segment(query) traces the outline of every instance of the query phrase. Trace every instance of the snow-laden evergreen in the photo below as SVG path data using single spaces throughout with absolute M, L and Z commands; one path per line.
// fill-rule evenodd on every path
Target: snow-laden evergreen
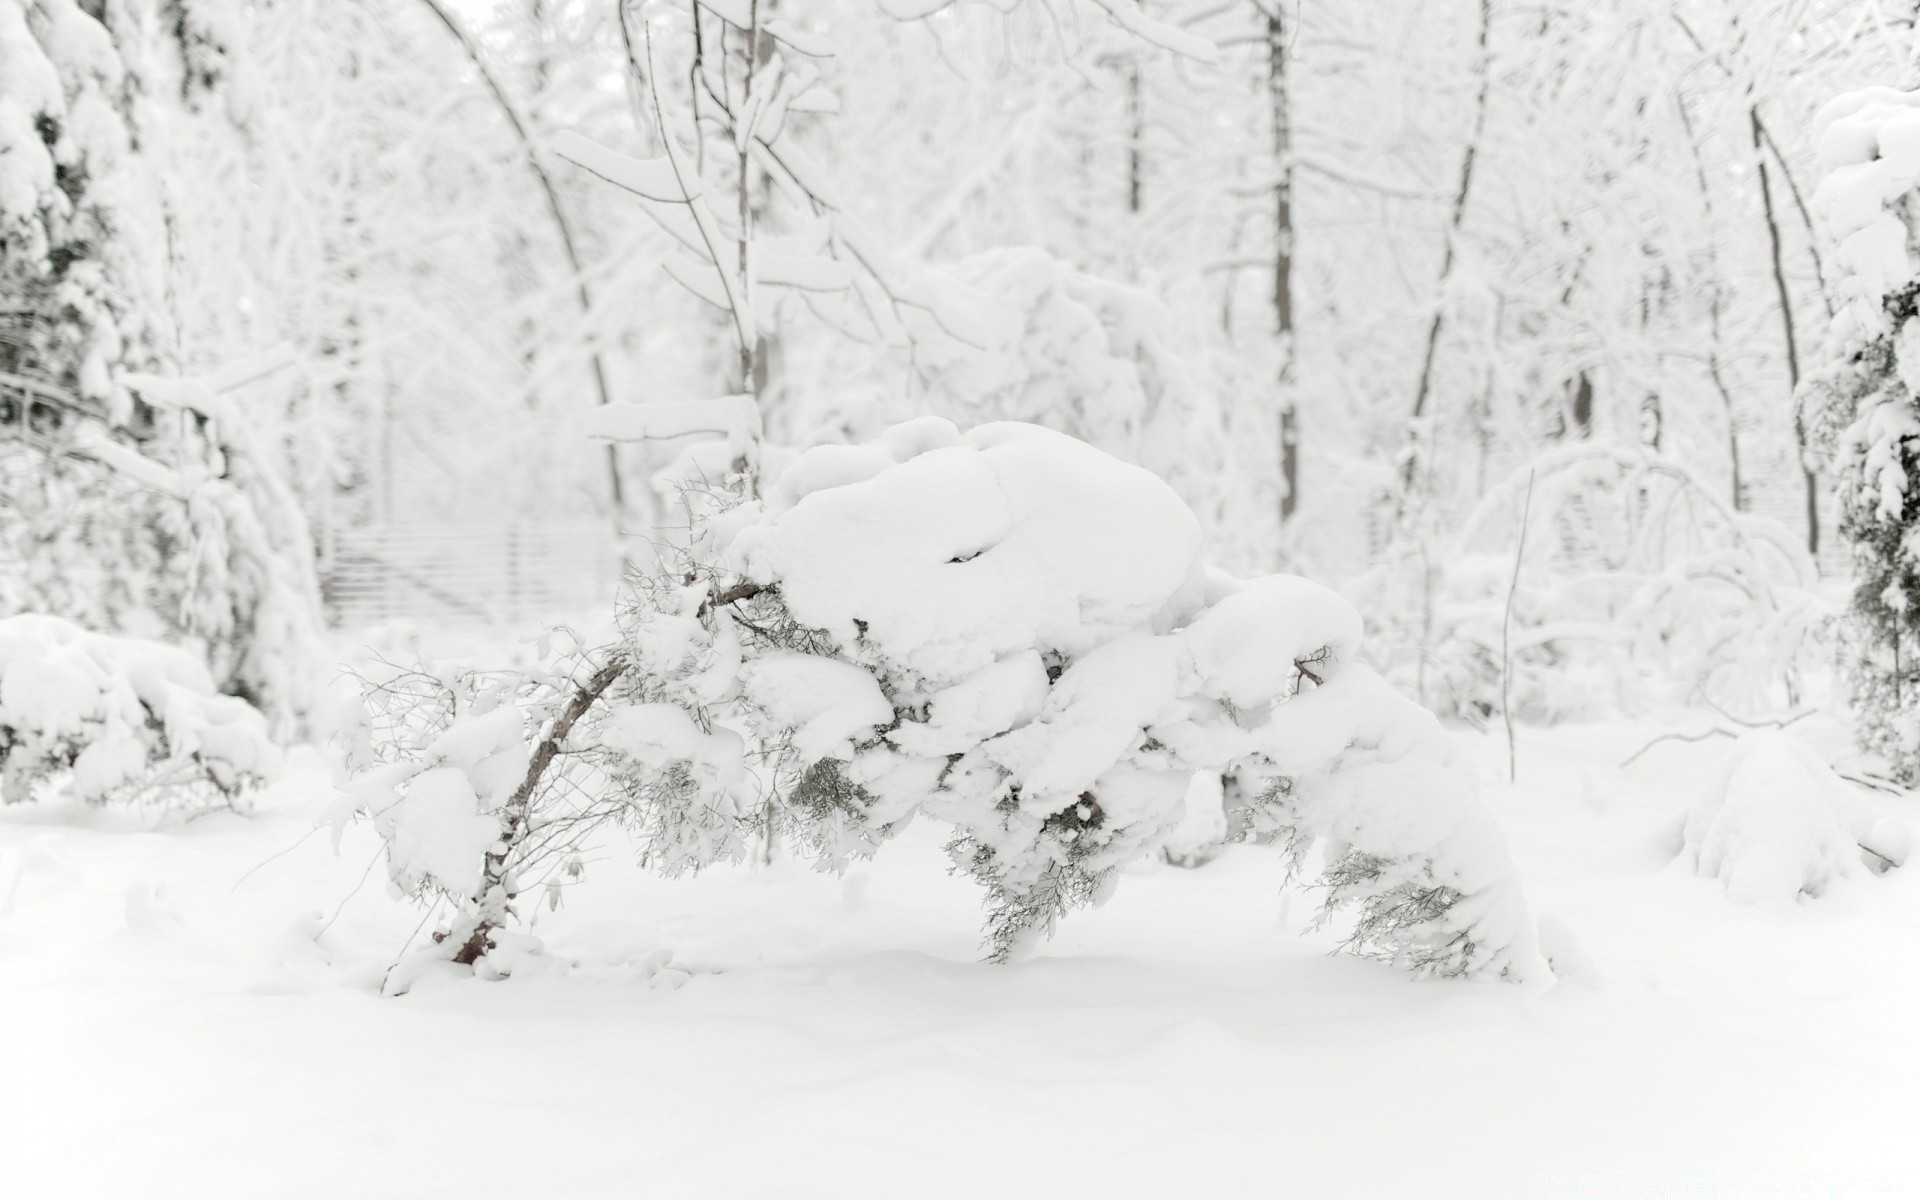
M 1920 461 L 1920 265 L 1913 252 L 1920 184 L 1920 93 L 1877 87 L 1841 96 L 1822 110 L 1817 123 L 1822 179 L 1814 196 L 1839 274 L 1833 285 L 1839 305 L 1829 332 L 1825 368 L 1808 380 L 1800 400 L 1817 445 L 1824 449 L 1837 485 L 1843 531 L 1853 543 L 1854 582 L 1847 673 L 1864 745 L 1884 758 L 1902 780 L 1920 778 L 1920 560 L 1913 535 L 1920 522 L 1920 490 L 1910 485 Z
M 563 866 L 596 821 L 618 819 L 643 829 L 650 863 L 672 873 L 743 856 L 761 839 L 791 839 L 829 868 L 871 853 L 917 816 L 947 824 L 952 862 L 986 889 L 988 955 L 1002 961 L 1031 951 L 1069 909 L 1110 895 L 1121 868 L 1159 847 L 1182 822 L 1196 775 L 1219 778 L 1247 828 L 1284 839 L 1299 861 L 1323 841 L 1328 908 L 1355 908 L 1354 947 L 1437 973 L 1544 979 L 1531 920 L 1500 833 L 1480 805 L 1475 774 L 1434 720 L 1357 660 L 1362 620 L 1336 593 L 1294 575 L 1238 580 L 1205 567 L 1196 519 L 1165 482 L 1071 438 L 1036 426 L 995 422 L 963 433 L 942 418 L 920 418 L 859 446 L 823 446 L 800 454 L 757 500 L 719 509 L 696 538 L 686 563 L 642 579 L 617 642 L 556 680 L 377 679 L 354 756 L 363 766 L 340 813 L 369 812 L 389 840 L 389 867 L 400 886 L 456 905 L 442 944 L 474 960 L 520 941 L 493 941 L 518 895 Z M 529 770 L 528 724 L 537 728 L 532 753 L 579 767 Z M 527 688 L 541 698 L 528 719 L 510 702 Z

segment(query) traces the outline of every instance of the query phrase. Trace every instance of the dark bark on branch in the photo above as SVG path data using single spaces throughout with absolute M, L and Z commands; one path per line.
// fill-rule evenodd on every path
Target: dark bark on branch
M 495 892 L 506 888 L 506 861 L 526 830 L 533 794 L 574 727 L 629 665 L 624 657 L 616 656 L 596 672 L 571 698 L 531 756 L 526 775 L 506 805 L 502 837 L 487 854 L 481 895 L 483 914 L 468 938 L 454 954 L 452 961 L 470 966 L 489 951 L 497 913 L 485 913 L 484 904 Z
M 1781 235 L 1776 215 L 1764 145 L 1766 134 L 1756 104 L 1749 107 L 1752 138 L 1770 246 L 1772 274 L 1778 294 L 1790 386 L 1790 404 L 1801 380 L 1791 293 L 1784 272 Z M 1804 490 L 1808 553 L 1817 557 L 1819 550 L 1819 525 L 1817 484 L 1813 472 L 1806 462 L 1807 444 L 1806 431 L 1795 404 L 1794 428 Z
M 756 597 L 771 590 L 773 585 L 747 581 L 732 586 L 710 596 L 700 607 L 699 614 L 702 618 L 718 608 Z

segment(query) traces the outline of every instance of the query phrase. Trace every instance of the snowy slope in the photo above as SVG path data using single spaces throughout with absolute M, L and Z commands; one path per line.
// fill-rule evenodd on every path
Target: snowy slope
M 255 817 L 215 814 L 183 824 L 54 804 L 0 810 L 1 1193 L 36 1197 L 1522 1196 L 1636 1194 L 1920 1194 L 1920 871 L 1838 880 L 1820 901 L 1743 906 L 1675 862 L 1687 808 L 1722 770 L 1731 741 L 1663 744 L 1623 772 L 1615 765 L 1661 729 L 1623 726 L 1521 730 L 1521 785 L 1488 784 L 1530 892 L 1550 923 L 1569 929 L 1592 966 L 1570 970 L 1569 935 L 1549 930 L 1564 981 L 1543 998 L 1507 985 L 1413 982 L 1386 966 L 1326 955 L 1331 935 L 1294 936 L 1312 905 L 1275 899 L 1282 866 L 1270 852 L 1240 847 L 1198 871 L 1138 868 L 1107 907 L 1066 922 L 1036 960 L 1011 968 L 976 963 L 978 906 L 920 830 L 842 880 L 781 865 L 652 880 L 611 848 L 540 932 L 584 965 L 565 977 L 424 981 L 409 996 L 376 994 L 382 970 L 420 923 L 385 891 L 364 827 L 350 831 L 339 857 L 322 834 L 302 837 L 328 796 L 317 758 L 264 798 Z M 1502 778 L 1505 746 L 1471 740 L 1488 780 Z M 659 947 L 692 976 L 651 971 Z

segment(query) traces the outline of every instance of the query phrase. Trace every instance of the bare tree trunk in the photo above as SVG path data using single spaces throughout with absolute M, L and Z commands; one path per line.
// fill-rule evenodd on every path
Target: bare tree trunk
M 751 247 L 754 218 L 752 199 L 754 173 L 750 157 L 752 130 L 736 128 L 737 156 L 737 267 L 742 289 L 741 301 L 751 313 L 754 290 L 752 279 Z M 754 120 L 754 87 L 763 52 L 760 33 L 760 0 L 750 0 L 746 50 L 743 55 L 744 68 L 741 113 L 734 122 Z M 739 349 L 739 376 L 741 389 L 757 397 L 758 376 L 756 369 L 758 338 L 757 325 L 755 335 L 741 339 Z
M 1577 440 L 1590 440 L 1592 433 L 1595 396 L 1590 374 L 1582 368 L 1577 374 L 1571 398 L 1572 431 Z
M 1808 553 L 1817 557 L 1819 550 L 1819 524 L 1817 484 L 1813 471 L 1807 464 L 1807 436 L 1794 398 L 1801 380 L 1791 293 L 1784 272 L 1781 234 L 1776 216 L 1764 143 L 1768 139 L 1755 103 L 1749 106 L 1750 126 L 1770 246 L 1772 274 L 1778 295 L 1790 385 L 1790 403 L 1794 403 L 1794 431 L 1803 485 Z
M 1501 691 L 1502 711 L 1508 749 L 1510 783 L 1517 782 L 1517 754 L 1511 707 L 1511 635 L 1513 611 L 1523 564 L 1527 530 L 1535 479 L 1531 472 L 1522 510 L 1516 544 L 1514 568 L 1503 612 L 1501 649 L 1502 663 Z
M 1292 519 L 1299 506 L 1299 430 L 1296 397 L 1294 392 L 1295 320 L 1292 276 L 1295 256 L 1291 156 L 1292 127 L 1287 69 L 1288 46 L 1282 10 L 1278 4 L 1267 16 L 1268 86 L 1275 175 L 1274 194 L 1275 245 L 1272 292 L 1276 335 L 1280 358 L 1277 382 L 1279 397 L 1278 432 L 1281 493 L 1279 510 L 1282 526 Z
M 1127 211 L 1136 218 L 1143 210 L 1144 145 L 1145 128 L 1143 82 L 1138 60 L 1130 57 L 1127 61 L 1126 95 L 1129 128 L 1127 166 Z
M 1436 294 L 1435 310 L 1429 327 L 1411 415 L 1413 424 L 1410 433 L 1415 439 L 1403 464 L 1402 477 L 1403 493 L 1411 490 L 1417 472 L 1419 455 L 1417 427 L 1426 410 L 1431 392 L 1437 348 L 1444 325 L 1446 292 L 1455 265 L 1456 247 L 1469 197 L 1479 145 L 1484 133 L 1490 88 L 1491 70 L 1489 47 L 1492 0 L 1480 0 L 1477 61 L 1478 87 L 1473 128 L 1463 154 L 1459 183 L 1454 196 Z
M 1708 289 L 1709 339 L 1707 356 L 1709 375 L 1722 401 L 1726 419 L 1730 475 L 1731 505 L 1736 512 L 1744 508 L 1744 487 L 1735 402 L 1723 372 L 1720 348 L 1723 340 L 1721 319 L 1724 306 L 1724 286 L 1719 272 L 1717 251 L 1710 235 L 1706 246 L 1709 268 L 1712 274 Z M 1717 228 L 1711 189 L 1700 149 L 1699 139 L 1694 129 L 1684 95 L 1676 95 L 1677 110 L 1683 127 L 1688 135 L 1696 170 L 1696 177 L 1709 230 Z
M 583 316 L 592 317 L 593 303 L 570 223 L 559 200 L 558 193 L 541 162 L 530 130 L 482 55 L 479 46 L 439 0 L 421 0 L 455 39 L 488 89 L 521 144 L 528 167 L 540 184 L 549 212 L 576 283 L 576 293 Z M 625 507 L 624 489 L 617 447 L 609 442 L 607 452 L 610 497 L 617 523 Z M 611 397 L 601 356 L 596 350 L 590 353 L 591 371 L 600 405 L 610 404 Z

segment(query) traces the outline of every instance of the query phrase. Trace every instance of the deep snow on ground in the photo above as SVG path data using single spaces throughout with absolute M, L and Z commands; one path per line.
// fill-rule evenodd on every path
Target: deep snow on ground
M 1010 968 L 977 963 L 979 904 L 972 886 L 949 876 L 930 827 L 839 879 L 787 864 L 651 879 L 611 845 L 539 930 L 573 972 L 497 983 L 431 976 L 403 998 L 378 995 L 380 976 L 420 925 L 420 914 L 387 894 L 364 826 L 335 855 L 325 833 L 308 833 L 329 796 L 318 755 L 302 756 L 249 817 L 215 813 L 190 821 L 49 802 L 0 810 L 0 1194 L 19 1197 L 1920 1195 L 1920 868 L 1843 881 L 1819 901 L 1741 907 L 1673 862 L 1685 808 L 1710 783 L 1733 743 L 1665 743 L 1623 771 L 1616 764 L 1672 722 L 1520 730 L 1520 785 L 1504 779 L 1505 745 L 1491 735 L 1471 739 L 1537 909 L 1563 926 L 1591 963 L 1542 996 L 1488 983 L 1414 982 L 1390 967 L 1328 954 L 1330 933 L 1300 935 L 1313 899 L 1280 892 L 1282 869 L 1273 852 L 1243 846 L 1195 871 L 1138 867 L 1103 910 L 1076 914 L 1038 959 Z M 689 975 L 650 972 L 661 948 Z M 1549 935 L 1564 968 L 1569 934 Z

